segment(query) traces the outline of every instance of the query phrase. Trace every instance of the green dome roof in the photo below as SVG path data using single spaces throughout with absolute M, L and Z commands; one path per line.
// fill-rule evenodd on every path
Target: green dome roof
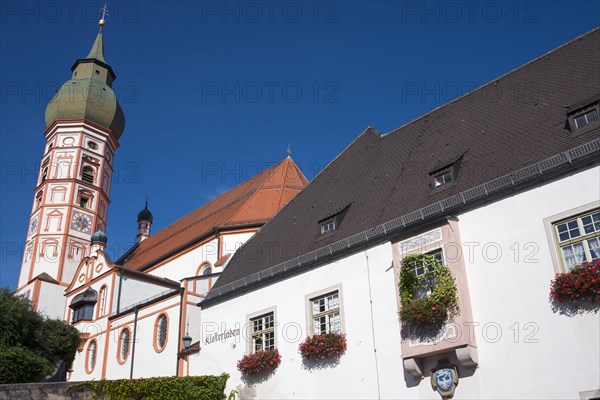
M 102 34 L 100 31 L 87 57 L 76 61 L 75 65 L 72 67 L 73 77 L 63 84 L 47 105 L 45 115 L 45 122 L 48 127 L 57 119 L 79 119 L 84 118 L 112 131 L 118 140 L 124 130 L 125 120 L 123 112 L 114 92 L 111 87 L 113 81 L 116 77 L 111 67 L 105 61 L 103 47 Z
M 72 79 L 66 82 L 48 103 L 45 114 L 45 121 L 47 126 L 51 125 L 56 119 L 74 119 L 85 118 L 111 130 L 118 140 L 124 130 L 125 120 L 124 115 L 120 105 L 112 89 L 103 82 L 89 78 L 86 79 Z
M 107 237 L 105 233 L 101 230 L 97 230 L 91 237 L 91 242 L 94 243 L 101 243 L 106 244 L 107 242 Z

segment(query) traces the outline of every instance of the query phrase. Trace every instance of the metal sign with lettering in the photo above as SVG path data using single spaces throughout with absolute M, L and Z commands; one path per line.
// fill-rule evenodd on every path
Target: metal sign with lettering
M 204 342 L 205 346 L 206 345 L 219 341 L 224 341 L 241 335 L 239 327 L 238 329 L 233 329 L 227 330 L 221 333 L 217 333 L 206 335 Z

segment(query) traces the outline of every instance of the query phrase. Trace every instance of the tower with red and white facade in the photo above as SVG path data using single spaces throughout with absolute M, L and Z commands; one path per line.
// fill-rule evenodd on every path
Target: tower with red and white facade
M 34 196 L 17 291 L 31 299 L 36 309 L 52 317 L 63 317 L 65 306 L 64 290 L 71 282 L 82 258 L 89 253 L 90 236 L 95 232 L 105 230 L 113 169 L 112 163 L 125 123 L 124 115 L 112 87 L 116 75 L 104 57 L 102 29 L 105 21 L 101 19 L 99 32 L 88 55 L 76 61 L 71 69 L 72 73 L 71 79 L 64 83 L 47 105 L 45 119 L 47 127 L 45 133 L 46 143 Z

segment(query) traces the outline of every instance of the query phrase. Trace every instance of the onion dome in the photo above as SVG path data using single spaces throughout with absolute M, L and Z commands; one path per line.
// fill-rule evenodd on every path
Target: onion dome
M 98 34 L 92 47 L 87 57 L 77 60 L 71 69 L 73 73 L 72 78 L 62 85 L 47 105 L 45 115 L 46 126 L 50 126 L 55 120 L 66 119 L 86 119 L 112 131 L 118 140 L 124 130 L 125 122 L 124 114 L 112 88 L 112 84 L 116 77 L 115 73 L 105 60 L 104 55 L 102 29 Z
M 153 221 L 153 217 L 152 213 L 148 210 L 147 206 L 148 204 L 146 200 L 145 208 L 139 212 L 137 218 L 137 222 L 146 221 L 150 223 L 154 222 Z
M 106 245 L 107 241 L 107 237 L 105 233 L 101 230 L 97 230 L 91 237 L 91 242 L 92 244 L 97 243 L 101 243 L 105 245 Z
M 98 293 L 93 289 L 88 287 L 85 291 L 75 296 L 71 302 L 69 307 L 73 308 L 81 305 L 88 304 L 96 304 L 98 297 Z

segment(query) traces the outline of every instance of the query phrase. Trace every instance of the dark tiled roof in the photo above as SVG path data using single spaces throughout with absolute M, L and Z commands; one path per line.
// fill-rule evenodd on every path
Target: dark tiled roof
M 446 104 L 415 120 L 384 135 L 369 127 L 316 178 L 235 254 L 205 301 L 207 305 L 247 277 L 294 258 L 336 242 L 450 197 L 457 198 L 468 189 L 598 138 L 600 134 L 599 127 L 574 135 L 567 126 L 567 113 L 570 106 L 600 94 L 600 30 L 596 29 L 479 88 L 471 93 Z M 455 182 L 433 189 L 431 172 L 450 164 L 459 165 Z M 321 236 L 318 223 L 349 206 L 342 223 L 332 234 Z M 512 194 L 520 186 L 512 186 Z
M 60 283 L 55 279 L 45 272 L 43 272 L 30 280 L 28 283 L 29 284 L 35 280 L 40 280 L 55 284 L 56 284 Z
M 179 288 L 180 286 L 179 282 L 171 280 L 170 279 L 157 276 L 121 266 L 115 266 L 114 268 L 118 271 L 124 274 L 137 279 L 142 280 L 148 281 L 162 286 L 166 286 L 174 288 Z
M 195 243 L 209 235 L 215 228 L 228 229 L 246 225 L 261 225 L 272 218 L 277 212 L 282 207 L 301 190 L 306 186 L 308 182 L 293 160 L 289 157 L 242 183 L 211 201 L 207 203 L 146 239 L 122 256 L 117 262 L 130 269 L 143 270 Z

